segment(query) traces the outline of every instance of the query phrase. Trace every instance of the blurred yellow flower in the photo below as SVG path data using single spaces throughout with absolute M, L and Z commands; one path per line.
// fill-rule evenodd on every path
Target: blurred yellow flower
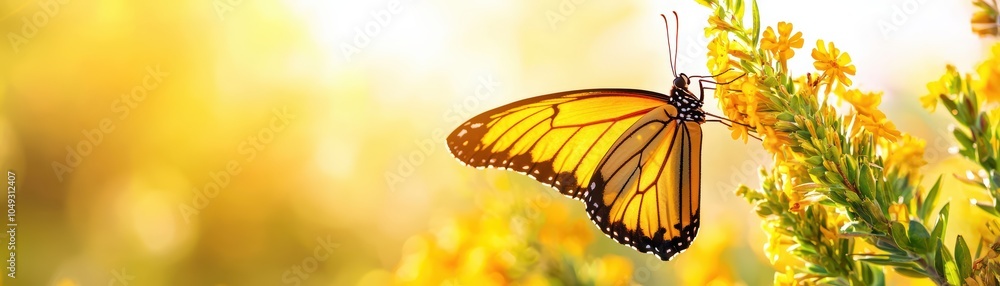
M 835 84 L 840 85 L 850 86 L 852 82 L 848 75 L 854 75 L 856 72 L 856 67 L 851 62 L 851 58 L 846 52 L 842 52 L 831 42 L 827 44 L 822 40 L 817 40 L 817 47 L 813 49 L 812 56 L 815 60 L 814 67 L 818 70 L 822 72 L 821 78 L 825 81 L 827 85 L 824 93 L 828 93 Z
M 975 87 L 979 93 L 980 98 L 984 99 L 988 103 L 1000 103 L 1000 43 L 996 43 L 991 49 L 991 53 L 990 57 L 979 65 L 977 69 L 979 80 L 974 82 L 976 83 Z
M 774 284 L 772 285 L 779 286 L 788 286 L 799 285 L 798 279 L 795 278 L 795 272 L 792 267 L 786 266 L 784 272 L 776 272 L 774 275 Z
M 887 173 L 889 169 L 896 168 L 906 172 L 915 172 L 921 167 L 927 164 L 923 157 L 926 144 L 924 140 L 905 134 L 902 139 L 894 144 L 889 146 L 888 156 L 885 163 Z
M 593 277 L 593 285 L 628 285 L 632 279 L 633 266 L 631 261 L 622 257 L 614 255 L 607 255 L 598 259 L 587 268 L 589 276 Z
M 908 223 L 910 219 L 909 217 L 908 206 L 904 204 L 895 203 L 890 205 L 888 211 L 891 219 L 901 223 Z
M 928 90 L 928 94 L 921 96 L 920 100 L 924 108 L 932 112 L 936 109 L 936 106 L 941 95 L 948 95 L 952 94 L 952 86 L 955 78 L 959 76 L 959 75 L 954 65 L 946 65 L 947 72 L 935 81 L 929 82 L 926 86 Z
M 632 267 L 631 262 L 619 256 L 609 255 L 598 258 L 589 258 L 585 251 L 594 238 L 593 229 L 588 220 L 573 216 L 567 205 L 554 201 L 556 194 L 539 194 L 537 190 L 517 190 L 515 197 L 532 198 L 520 201 L 507 201 L 485 194 L 480 208 L 468 212 L 446 215 L 436 227 L 424 233 L 411 237 L 405 244 L 402 259 L 395 268 L 394 284 L 411 285 L 443 284 L 466 285 L 506 285 L 510 284 L 549 285 L 554 283 L 610 285 L 615 284 L 627 284 L 631 279 Z M 498 180 L 495 184 L 503 184 L 507 180 Z
M 590 221 L 585 219 L 570 217 L 570 212 L 563 204 L 553 204 L 545 208 L 545 221 L 543 226 L 539 230 L 538 241 L 544 245 L 548 245 L 559 246 L 560 250 L 574 256 L 583 256 L 587 247 L 593 240 L 593 236 L 590 231 L 593 228 Z
M 929 82 L 926 86 L 929 92 L 928 94 L 920 97 L 920 100 L 923 108 L 924 108 L 931 112 L 935 111 L 937 103 L 938 103 L 939 95 L 947 94 L 947 90 L 944 85 L 944 84 L 939 81 L 932 81 L 934 82 Z
M 761 48 L 772 53 L 779 62 L 782 69 L 787 69 L 786 64 L 788 59 L 794 57 L 794 48 L 802 48 L 804 42 L 801 32 L 792 33 L 793 24 L 785 22 L 778 22 L 778 34 L 776 35 L 773 28 L 769 26 L 764 32 L 761 41 Z
M 776 265 L 782 254 L 787 254 L 787 248 L 791 241 L 780 233 L 777 228 L 780 227 L 779 222 L 764 220 L 761 224 L 764 231 L 767 236 L 768 241 L 764 245 L 764 253 L 772 265 Z
M 996 1 L 982 0 L 974 0 L 973 3 L 980 8 L 978 11 L 974 12 L 970 20 L 972 31 L 981 37 L 994 36 L 998 36 L 998 28 L 1000 28 L 1000 19 L 998 16 Z

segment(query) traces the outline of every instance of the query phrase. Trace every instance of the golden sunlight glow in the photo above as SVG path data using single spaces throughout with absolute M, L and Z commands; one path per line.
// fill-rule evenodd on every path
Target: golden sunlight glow
M 678 73 L 707 74 L 706 9 L 689 0 L 642 0 L 618 2 L 583 0 L 503 1 L 380 0 L 376 1 L 276 0 L 85 1 L 19 0 L 0 5 L 0 166 L 17 174 L 19 277 L 2 285 L 217 285 L 532 284 L 647 285 L 670 284 L 756 285 L 770 283 L 774 275 L 757 219 L 743 219 L 754 210 L 732 193 L 740 183 L 756 187 L 762 147 L 733 140 L 725 125 L 704 123 L 701 162 L 701 234 L 689 252 L 668 263 L 618 244 L 593 226 L 583 205 L 521 174 L 465 167 L 450 154 L 444 138 L 461 123 L 482 112 L 523 98 L 562 91 L 602 87 L 633 88 L 668 93 L 673 79 L 661 14 L 680 14 Z M 890 118 L 912 136 L 929 139 L 901 147 L 926 146 L 925 162 L 915 152 L 892 162 L 941 174 L 962 163 L 947 160 L 948 134 L 940 135 L 945 115 L 923 113 L 918 98 L 947 62 L 969 71 L 986 50 L 967 26 L 972 7 L 963 1 L 923 1 L 912 11 L 895 2 L 782 0 L 760 2 L 765 26 L 788 20 L 803 34 L 804 48 L 788 63 L 791 70 L 814 70 L 809 53 L 818 38 L 836 40 L 838 50 L 849 51 L 857 70 L 854 82 L 865 90 L 884 90 L 881 115 L 870 114 L 869 126 L 878 126 L 877 119 Z M 499 120 L 490 124 L 513 127 L 510 135 L 497 128 L 484 137 L 498 142 L 493 151 L 513 147 L 512 155 L 525 155 L 535 137 L 624 133 L 639 116 L 570 132 L 531 128 L 557 111 L 547 110 L 526 121 Z M 579 180 L 588 182 L 602 157 L 558 150 L 561 145 L 548 145 L 532 159 L 549 159 Z M 610 99 L 577 117 L 624 116 L 638 109 Z M 659 207 L 654 200 L 633 207 L 613 206 L 616 215 Z M 722 115 L 717 100 L 706 96 L 705 110 Z M 592 148 L 607 151 L 618 137 L 607 137 Z M 648 212 L 639 221 L 652 227 L 658 217 Z M 580 118 L 556 117 L 547 123 L 558 125 Z M 669 214 L 693 210 L 670 205 Z M 655 186 L 652 176 L 635 183 Z M 956 214 L 973 213 L 953 204 Z M 648 150 L 647 155 L 664 155 L 665 150 Z M 878 105 L 855 97 L 857 105 Z M 893 24 L 883 34 L 882 22 Z

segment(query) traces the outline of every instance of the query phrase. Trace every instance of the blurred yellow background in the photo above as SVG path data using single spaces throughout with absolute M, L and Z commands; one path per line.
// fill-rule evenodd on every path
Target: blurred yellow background
M 0 28 L 6 40 L 0 49 L 0 166 L 17 174 L 17 278 L 4 278 L 4 285 L 287 285 L 547 283 L 619 284 L 770 284 L 774 272 L 761 251 L 766 240 L 750 207 L 733 193 L 737 184 L 757 185 L 756 170 L 770 160 L 757 144 L 732 141 L 724 125 L 706 125 L 703 159 L 703 228 L 691 249 L 668 263 L 607 240 L 587 219 L 582 205 L 518 174 L 464 167 L 448 154 L 442 137 L 467 118 L 501 104 L 537 95 L 580 88 L 625 87 L 667 92 L 672 79 L 661 13 L 680 13 L 679 73 L 706 74 L 704 28 L 708 10 L 689 1 L 609 1 L 605 0 L 475 1 L 404 0 L 352 1 L 292 0 L 226 0 L 151 2 L 115 0 L 11 0 L 0 3 Z M 806 54 L 821 37 L 851 54 L 858 68 L 856 87 L 887 91 L 882 107 L 901 130 L 928 140 L 926 180 L 965 166 L 946 151 L 951 145 L 945 115 L 926 113 L 917 99 L 948 62 L 967 72 L 986 51 L 968 27 L 972 6 L 964 1 L 784 1 L 759 3 L 764 26 L 787 20 L 804 33 Z M 802 55 L 791 62 L 792 70 L 810 71 L 812 60 Z M 978 226 L 953 222 L 951 232 L 974 234 Z M 956 187 L 943 196 L 967 201 L 968 192 Z M 973 213 L 963 204 L 951 206 L 955 217 L 967 217 Z M 710 99 L 706 109 L 719 113 Z

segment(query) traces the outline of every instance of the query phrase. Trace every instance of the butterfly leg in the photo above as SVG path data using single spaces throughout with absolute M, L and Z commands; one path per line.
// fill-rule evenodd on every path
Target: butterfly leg
M 732 83 L 741 78 L 745 76 L 746 76 L 746 72 L 730 81 L 721 83 L 705 79 L 698 80 L 700 88 L 700 99 L 703 103 L 704 99 L 704 92 L 706 89 L 710 89 L 714 90 L 716 88 L 714 87 L 705 87 L 704 85 L 705 83 L 709 83 L 717 85 L 726 85 Z
M 706 120 L 706 122 L 717 122 L 722 124 L 726 126 L 731 128 L 733 126 L 725 121 L 717 119 L 709 119 L 711 120 Z M 752 134 L 747 134 L 751 137 L 760 141 L 763 141 L 759 137 Z M 750 127 L 747 125 L 735 122 L 733 122 L 733 123 L 747 127 Z

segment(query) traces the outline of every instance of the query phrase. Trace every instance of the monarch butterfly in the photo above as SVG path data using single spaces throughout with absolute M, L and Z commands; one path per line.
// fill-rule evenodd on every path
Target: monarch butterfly
M 688 248 L 698 233 L 700 222 L 700 190 L 702 135 L 701 124 L 709 121 L 720 122 L 728 126 L 724 118 L 703 112 L 704 90 L 711 87 L 702 87 L 700 97 L 687 90 L 692 78 L 710 76 L 689 76 L 675 73 L 676 56 L 671 45 L 667 18 L 661 14 L 666 25 L 671 68 L 675 77 L 669 95 L 638 89 L 589 89 L 561 92 L 524 99 L 482 113 L 461 124 L 446 138 L 451 154 L 469 166 L 507 169 L 528 175 L 565 195 L 584 202 L 589 216 L 604 233 L 622 244 L 643 252 L 653 253 L 665 262 Z M 716 82 L 701 79 L 699 85 Z M 706 114 L 715 118 L 706 121 Z

